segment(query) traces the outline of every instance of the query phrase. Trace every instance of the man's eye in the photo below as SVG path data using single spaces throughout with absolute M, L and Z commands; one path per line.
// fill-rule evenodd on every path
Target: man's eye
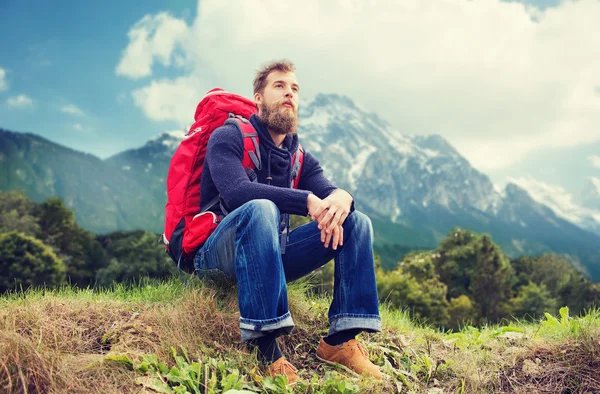
M 276 84 L 275 87 L 281 87 L 284 85 L 280 84 Z
M 298 92 L 298 88 L 294 87 L 293 89 L 292 87 L 293 92 Z

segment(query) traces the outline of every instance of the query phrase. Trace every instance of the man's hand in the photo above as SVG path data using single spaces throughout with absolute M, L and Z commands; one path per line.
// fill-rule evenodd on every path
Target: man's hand
M 341 224 L 332 231 L 328 233 L 325 229 L 321 229 L 321 240 L 326 248 L 329 246 L 330 241 L 332 241 L 332 247 L 335 251 L 338 245 L 341 246 L 343 245 L 343 228 Z M 313 214 L 323 205 L 324 200 L 322 200 L 313 194 L 309 194 L 307 201 L 307 206 L 308 212 L 313 220 L 317 217 Z M 321 210 L 323 217 L 329 209 Z
M 332 232 L 328 233 L 324 230 L 321 230 L 321 240 L 324 244 L 326 249 L 329 245 L 330 240 L 333 250 L 337 250 L 337 246 L 343 246 L 343 229 L 342 225 L 338 225 L 340 226 L 336 226 Z
M 335 228 L 342 225 L 350 212 L 351 205 L 353 200 L 351 195 L 347 192 L 341 189 L 337 189 L 321 202 L 315 211 L 310 211 L 312 219 L 317 221 L 319 229 L 326 232 L 326 234 L 331 234 Z

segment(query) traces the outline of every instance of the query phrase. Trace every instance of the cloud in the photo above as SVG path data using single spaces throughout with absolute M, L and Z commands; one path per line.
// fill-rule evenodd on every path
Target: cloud
M 92 128 L 88 127 L 85 126 L 79 123 L 75 123 L 73 126 L 73 128 L 77 131 L 83 132 L 86 133 L 90 133 L 94 130 Z
M 62 107 L 61 110 L 63 112 L 74 116 L 78 116 L 80 117 L 85 115 L 85 113 L 75 105 L 70 104 Z
M 0 92 L 8 89 L 8 84 L 6 80 L 6 70 L 0 67 Z
M 593 155 L 588 158 L 592 165 L 593 166 L 599 168 L 600 168 L 600 156 L 597 156 Z
M 7 103 L 9 107 L 21 109 L 30 107 L 34 104 L 31 98 L 23 94 L 20 95 L 11 97 L 8 98 Z
M 312 96 L 318 92 L 345 94 L 385 118 L 402 134 L 440 134 L 450 141 L 474 166 L 482 170 L 505 168 L 520 161 L 534 150 L 584 144 L 600 140 L 600 98 L 595 90 L 600 84 L 600 47 L 595 40 L 600 12 L 600 2 L 596 0 L 565 1 L 556 6 L 542 10 L 519 3 L 496 0 L 460 1 L 407 0 L 335 1 L 306 0 L 302 5 L 272 0 L 241 2 L 230 0 L 204 0 L 198 2 L 198 13 L 191 25 L 163 14 L 146 16 L 131 29 L 129 44 L 117 69 L 120 74 L 135 78 L 151 75 L 154 60 L 180 69 L 178 78 L 150 82 L 134 92 L 135 102 L 151 119 L 173 121 L 179 125 L 190 123 L 196 103 L 209 88 L 218 86 L 249 96 L 255 69 L 270 59 L 289 58 L 295 62 L 303 96 Z
M 166 80 L 152 81 L 150 85 L 135 91 L 132 93 L 134 103 L 143 110 L 148 118 L 157 121 L 164 121 L 173 120 L 177 121 L 180 127 L 193 122 L 194 106 L 205 93 L 207 88 L 201 88 L 206 84 L 194 76 L 188 76 L 170 80 Z
M 151 75 L 151 68 L 155 58 L 165 66 L 170 66 L 172 58 L 178 42 L 189 35 L 188 28 L 184 21 L 172 17 L 164 12 L 153 16 L 148 15 L 143 18 L 131 28 L 128 34 L 129 39 L 129 43 L 127 47 L 124 51 L 121 60 L 116 69 L 116 74 L 126 76 L 135 79 L 145 77 Z M 180 59 L 176 63 L 181 64 Z

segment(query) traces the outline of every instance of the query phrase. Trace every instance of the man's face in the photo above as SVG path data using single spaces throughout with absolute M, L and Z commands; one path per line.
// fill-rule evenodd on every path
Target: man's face
M 294 72 L 289 72 L 273 71 L 268 75 L 265 87 L 262 94 L 258 93 L 254 95 L 255 102 L 257 103 L 259 112 L 258 115 L 262 122 L 271 130 L 279 134 L 287 134 L 295 132 L 298 121 L 298 96 L 299 88 Z

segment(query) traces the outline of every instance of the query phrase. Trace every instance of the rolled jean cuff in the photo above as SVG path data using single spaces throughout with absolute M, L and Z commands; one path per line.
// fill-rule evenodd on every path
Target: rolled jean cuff
M 289 311 L 280 317 L 264 320 L 254 320 L 240 317 L 240 327 L 242 340 L 243 342 L 258 338 L 269 334 L 277 336 L 290 334 L 295 326 Z
M 347 314 L 339 314 L 329 319 L 330 326 L 328 335 L 332 335 L 338 332 L 350 329 L 362 329 L 368 332 L 381 332 L 381 319 L 379 315 L 363 314 Z

